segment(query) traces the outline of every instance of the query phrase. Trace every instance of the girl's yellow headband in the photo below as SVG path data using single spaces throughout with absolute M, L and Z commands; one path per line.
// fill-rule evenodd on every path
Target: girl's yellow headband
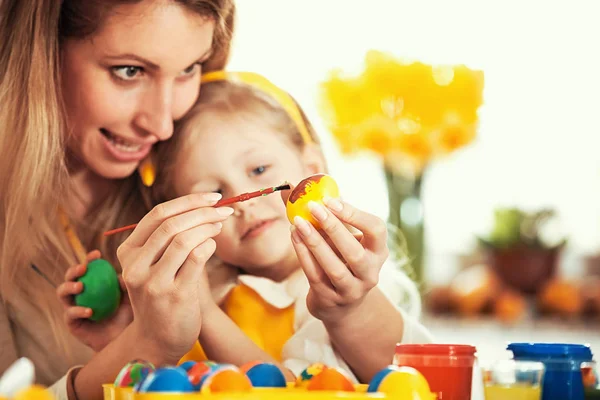
M 230 72 L 221 70 L 206 73 L 202 77 L 202 83 L 221 81 L 230 81 L 243 83 L 257 88 L 272 97 L 287 113 L 296 125 L 306 145 L 314 142 L 310 134 L 298 107 L 290 95 L 259 74 L 251 72 Z

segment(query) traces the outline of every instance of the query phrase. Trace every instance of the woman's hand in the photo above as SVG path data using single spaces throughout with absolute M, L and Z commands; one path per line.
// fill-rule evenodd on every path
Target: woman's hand
M 87 267 L 87 263 L 77 265 L 68 269 L 65 275 L 65 282 L 60 285 L 57 289 L 57 294 L 61 300 L 65 309 L 64 316 L 65 322 L 71 334 L 83 343 L 97 352 L 101 350 L 109 343 L 117 337 L 133 320 L 133 314 L 124 283 L 120 276 L 119 280 L 123 293 L 121 302 L 115 313 L 110 318 L 97 322 L 89 320 L 92 315 L 92 309 L 85 307 L 76 306 L 73 297 L 83 291 L 83 284 L 76 280 L 86 274 Z M 97 249 L 87 254 L 87 262 L 100 258 L 102 254 Z
M 202 308 L 208 304 L 204 274 L 205 264 L 215 251 L 216 245 L 212 238 L 220 233 L 223 221 L 234 212 L 230 207 L 211 207 L 222 197 L 215 193 L 195 193 L 158 205 L 140 221 L 135 230 L 119 248 L 117 254 L 123 270 L 123 278 L 128 291 L 135 317 L 132 325 L 142 344 L 162 354 L 174 364 L 192 347 L 201 332 Z

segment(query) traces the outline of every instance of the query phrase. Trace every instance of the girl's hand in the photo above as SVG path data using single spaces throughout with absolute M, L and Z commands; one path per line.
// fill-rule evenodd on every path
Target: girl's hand
M 293 245 L 310 285 L 307 301 L 308 310 L 317 318 L 327 322 L 334 323 L 346 317 L 361 304 L 366 296 L 378 283 L 380 271 L 389 254 L 387 243 L 387 227 L 383 220 L 373 215 L 357 209 L 339 199 L 323 199 L 326 206 L 313 202 L 308 203 L 311 213 L 321 226 L 320 230 L 315 229 L 310 223 L 300 217 L 295 217 L 294 224 L 291 228 Z M 348 228 L 359 230 L 357 234 L 352 234 Z

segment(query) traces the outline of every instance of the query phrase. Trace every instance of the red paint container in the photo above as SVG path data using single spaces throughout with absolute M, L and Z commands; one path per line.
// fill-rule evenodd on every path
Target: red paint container
M 433 393 L 438 394 L 438 400 L 471 400 L 472 378 L 476 347 L 467 345 L 441 344 L 397 344 L 394 359 L 394 364 L 400 366 L 409 366 L 418 370 L 427 380 Z

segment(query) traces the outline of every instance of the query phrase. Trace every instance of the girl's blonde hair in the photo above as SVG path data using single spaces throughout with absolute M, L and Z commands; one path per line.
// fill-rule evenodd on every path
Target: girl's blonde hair
M 287 111 L 268 93 L 249 84 L 228 80 L 219 80 L 203 83 L 198 100 L 192 109 L 179 121 L 175 125 L 175 133 L 171 140 L 157 145 L 156 157 L 158 169 L 155 183 L 151 189 L 150 202 L 156 204 L 171 199 L 176 195 L 170 178 L 176 175 L 174 170 L 180 149 L 187 144 L 193 135 L 186 134 L 194 129 L 200 118 L 209 118 L 215 113 L 257 115 L 276 132 L 284 136 L 294 148 L 300 151 L 307 145 L 307 141 L 301 133 L 298 124 L 292 119 Z M 301 122 L 309 136 L 311 144 L 319 146 L 319 139 L 315 130 L 302 109 L 290 96 L 290 101 L 299 113 Z
M 21 301 L 33 306 L 47 318 L 59 344 L 65 344 L 66 330 L 62 324 L 62 310 L 52 287 L 29 267 L 33 264 L 56 285 L 64 279 L 64 270 L 78 262 L 59 222 L 58 207 L 72 194 L 65 157 L 66 120 L 61 96 L 60 61 L 61 42 L 71 38 L 78 39 L 90 37 L 97 31 L 116 6 L 141 2 L 143 0 L 0 0 L 0 155 L 0 207 L 0 292 L 5 304 L 16 304 Z M 113 192 L 90 215 L 89 220 L 77 222 L 74 227 L 84 246 L 89 250 L 98 248 L 107 259 L 120 270 L 115 250 L 124 238 L 122 234 L 104 241 L 100 240 L 99 233 L 106 229 L 137 221 L 145 214 L 138 175 L 117 181 Z M 204 71 L 222 69 L 228 60 L 234 24 L 235 8 L 233 0 L 171 0 L 216 23 L 212 57 L 203 66 Z

